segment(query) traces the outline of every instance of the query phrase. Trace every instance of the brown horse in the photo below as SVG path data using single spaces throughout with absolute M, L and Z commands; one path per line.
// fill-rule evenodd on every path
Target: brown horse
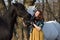
M 31 15 L 26 11 L 25 6 L 20 3 L 16 3 L 12 5 L 11 6 L 11 7 L 3 13 L 5 13 L 3 16 L 1 14 L 0 16 L 0 40 L 11 40 L 14 27 L 14 25 L 16 22 L 17 15 L 18 16 L 24 18 L 25 21 L 30 19 Z M 1 12 L 0 15 L 1 13 L 2 14 Z

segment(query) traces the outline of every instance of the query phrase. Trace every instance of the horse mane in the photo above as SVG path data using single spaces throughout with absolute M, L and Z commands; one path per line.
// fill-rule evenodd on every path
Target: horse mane
M 23 4 L 16 2 L 17 3 L 12 3 L 14 6 L 22 9 L 22 8 L 25 9 L 25 6 Z

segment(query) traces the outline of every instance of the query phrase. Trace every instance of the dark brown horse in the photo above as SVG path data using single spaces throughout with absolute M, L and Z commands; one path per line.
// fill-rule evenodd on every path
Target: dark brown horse
M 16 22 L 16 20 L 17 16 L 22 17 L 24 20 L 25 21 L 30 19 L 31 15 L 26 11 L 25 6 L 20 3 L 16 3 L 12 5 L 11 6 L 9 9 L 4 12 L 6 14 L 2 15 L 1 14 L 3 13 L 0 13 L 0 40 L 11 40 L 14 27 L 14 25 Z

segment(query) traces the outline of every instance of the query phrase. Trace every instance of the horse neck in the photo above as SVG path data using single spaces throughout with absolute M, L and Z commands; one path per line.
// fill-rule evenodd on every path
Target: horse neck
M 16 16 L 16 11 L 11 5 L 10 11 L 9 15 L 10 13 L 9 17 L 10 15 L 10 24 L 13 25 L 16 23 L 16 19 L 17 15 Z M 13 8 L 13 9 L 12 10 L 12 8 Z
M 11 20 L 13 20 L 13 17 L 14 13 L 12 7 L 10 7 L 7 11 L 6 9 L 4 16 L 0 16 L 4 19 L 2 20 L 5 20 L 10 27 L 11 23 L 15 23 Z

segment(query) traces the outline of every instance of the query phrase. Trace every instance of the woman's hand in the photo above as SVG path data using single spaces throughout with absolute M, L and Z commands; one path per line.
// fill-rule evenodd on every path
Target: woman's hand
M 39 32 L 41 29 L 42 28 L 33 23 L 34 26 Z

